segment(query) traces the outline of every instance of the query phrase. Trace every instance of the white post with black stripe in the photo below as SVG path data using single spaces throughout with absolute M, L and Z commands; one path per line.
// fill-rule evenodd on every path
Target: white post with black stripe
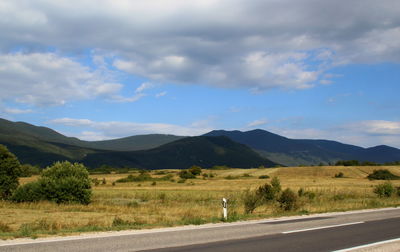
M 224 220 L 227 220 L 227 200 L 226 198 L 222 198 L 223 215 Z

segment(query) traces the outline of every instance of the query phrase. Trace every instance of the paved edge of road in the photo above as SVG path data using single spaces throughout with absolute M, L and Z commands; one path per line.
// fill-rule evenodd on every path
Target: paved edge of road
M 245 221 L 241 221 L 228 223 L 211 223 L 199 225 L 190 225 L 174 227 L 162 228 L 135 230 L 112 231 L 102 232 L 98 232 L 82 233 L 78 235 L 49 237 L 33 239 L 31 238 L 21 238 L 9 240 L 0 240 L 0 246 L 7 246 L 27 244 L 52 242 L 76 240 L 90 239 L 95 238 L 112 237 L 132 235 L 136 235 L 156 233 L 178 231 L 213 228 L 253 224 L 275 222 L 289 220 L 304 219 L 316 217 L 348 215 L 352 214 L 384 211 L 399 210 L 400 208 L 394 207 L 389 208 L 369 209 L 347 211 L 343 212 L 335 212 L 321 213 L 305 215 L 287 216 Z
M 395 252 L 399 251 L 400 243 L 400 238 L 396 238 L 398 239 L 394 239 L 368 244 L 358 246 L 344 249 L 333 251 L 334 252 L 375 252 L 379 251 L 390 252 Z

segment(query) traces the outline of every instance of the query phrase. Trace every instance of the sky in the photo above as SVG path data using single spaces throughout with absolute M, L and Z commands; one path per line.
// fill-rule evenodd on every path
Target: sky
M 155 133 L 191 136 L 203 134 L 215 129 L 246 131 L 259 128 L 291 138 L 302 139 L 327 139 L 367 147 L 386 144 L 400 149 L 400 0 L 339 0 L 335 1 L 307 0 L 119 0 L 56 0 L 0 0 L 0 117 L 12 121 L 24 121 L 35 125 L 49 127 L 63 134 L 86 140 L 100 140 Z

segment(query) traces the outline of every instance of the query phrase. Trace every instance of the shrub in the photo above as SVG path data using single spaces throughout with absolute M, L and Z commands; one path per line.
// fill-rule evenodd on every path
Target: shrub
M 279 204 L 280 202 L 280 206 L 283 210 L 287 211 L 296 209 L 298 207 L 297 202 L 297 197 L 295 193 L 289 188 L 288 188 L 283 191 L 278 199 Z
M 394 193 L 395 189 L 391 183 L 389 182 L 385 182 L 387 183 L 380 184 L 375 186 L 373 191 L 374 191 L 375 195 L 376 194 L 380 197 L 389 197 Z
M 231 180 L 240 178 L 237 176 L 229 175 L 224 178 L 224 179 Z
M 271 177 L 267 175 L 266 175 L 261 175 L 257 178 L 262 179 L 267 179 Z
M 3 232 L 11 232 L 12 230 L 10 226 L 2 222 L 0 222 L 0 231 Z
M 196 178 L 196 176 L 189 171 L 187 170 L 183 170 L 178 173 L 178 174 L 180 178 L 185 179 L 189 179 Z
M 201 174 L 202 172 L 202 168 L 199 166 L 193 165 L 195 166 L 190 167 L 188 170 L 189 172 L 196 176 Z
M 342 172 L 340 172 L 336 174 L 333 176 L 336 178 L 343 178 L 344 177 L 344 173 Z
M 244 205 L 244 209 L 246 214 L 250 214 L 254 212 L 254 211 L 261 203 L 260 196 L 255 192 L 248 190 L 246 190 L 243 195 L 242 197 Z
M 4 145 L 0 145 L 0 199 L 8 199 L 17 188 L 19 184 L 18 178 L 20 174 L 21 170 L 20 171 L 21 166 L 16 156 L 9 151 Z
M 275 199 L 278 192 L 276 190 L 273 186 L 267 183 L 267 184 L 264 185 L 259 187 L 256 192 L 256 193 L 260 198 L 263 202 L 267 202 Z
M 41 176 L 38 181 L 24 185 L 13 195 L 13 200 L 18 202 L 29 201 L 47 200 L 55 202 L 59 204 L 62 203 L 77 203 L 86 204 L 90 203 L 91 197 L 91 181 L 89 178 L 89 174 L 86 168 L 81 164 L 75 163 L 74 165 L 67 161 L 66 161 L 64 162 L 57 162 L 43 171 Z
M 113 227 L 126 226 L 130 225 L 131 223 L 130 221 L 124 220 L 117 216 L 113 219 L 112 225 Z
M 17 189 L 13 194 L 11 198 L 12 201 L 19 202 L 36 202 L 41 200 L 45 200 L 44 192 L 43 191 L 41 185 L 39 181 L 35 181 L 35 182 L 28 183 L 17 188 Z
M 149 173 L 145 172 L 141 172 L 139 175 L 135 176 L 131 174 L 124 178 L 122 178 L 115 181 L 121 183 L 130 182 L 140 182 L 149 181 L 153 179 Z
M 400 178 L 400 177 L 393 174 L 388 170 L 386 169 L 381 169 L 377 170 L 374 170 L 373 173 L 370 174 L 366 177 L 370 180 L 395 180 Z
M 304 195 L 304 189 L 302 188 L 301 187 L 298 191 L 298 196 L 301 197 Z
M 305 192 L 304 192 L 303 196 L 309 197 L 308 198 L 309 200 L 313 200 L 316 196 L 317 195 L 313 192 L 309 191 Z
M 276 192 L 278 193 L 281 192 L 281 188 L 280 181 L 278 177 L 273 177 L 271 181 L 271 184 L 275 191 Z
M 95 178 L 91 179 L 91 182 L 96 186 L 97 186 L 101 183 L 100 182 L 98 178 Z
M 40 174 L 40 170 L 39 167 L 30 165 L 31 164 L 22 164 L 20 170 L 20 177 L 31 177 L 32 175 L 36 175 Z

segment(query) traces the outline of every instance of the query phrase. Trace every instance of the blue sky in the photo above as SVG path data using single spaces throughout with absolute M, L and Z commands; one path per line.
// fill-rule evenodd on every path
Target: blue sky
M 263 129 L 292 138 L 330 139 L 366 147 L 384 144 L 400 148 L 400 63 L 400 2 L 396 0 L 319 1 L 315 0 L 251 0 L 203 0 L 183 1 L 179 0 L 115 1 L 108 0 L 63 1 L 40 0 L 36 1 L 5 0 L 0 3 L 0 117 L 14 121 L 22 121 L 52 128 L 66 135 L 88 140 L 101 140 L 141 134 L 158 133 L 181 135 L 199 135 L 214 129 L 239 130 Z

